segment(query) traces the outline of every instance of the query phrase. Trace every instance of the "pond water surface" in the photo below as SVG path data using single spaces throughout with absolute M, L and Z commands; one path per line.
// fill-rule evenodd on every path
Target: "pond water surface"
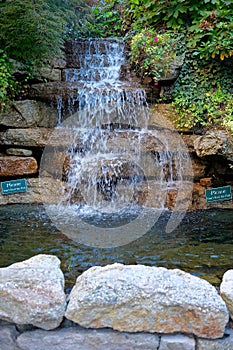
M 171 233 L 165 233 L 164 227 L 171 212 L 165 211 L 151 230 L 139 239 L 127 245 L 115 248 L 93 248 L 78 244 L 61 233 L 49 219 L 43 205 L 26 205 L 16 205 L 0 206 L 0 244 L 1 248 L 0 261 L 0 267 L 4 267 L 16 262 L 25 260 L 37 254 L 52 254 L 58 256 L 61 261 L 61 265 L 66 281 L 66 290 L 69 291 L 78 276 L 84 271 L 94 265 L 105 265 L 117 262 L 128 264 L 144 264 L 150 266 L 162 266 L 168 268 L 178 268 L 207 280 L 216 286 L 220 284 L 223 273 L 227 270 L 233 268 L 233 210 L 215 210 L 188 212 L 180 225 Z

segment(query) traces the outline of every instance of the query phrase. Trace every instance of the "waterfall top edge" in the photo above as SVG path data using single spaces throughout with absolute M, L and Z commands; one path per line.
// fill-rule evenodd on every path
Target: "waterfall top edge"
M 100 41 L 107 42 L 105 41 L 115 42 L 113 41 L 118 42 L 124 42 L 124 39 L 122 38 L 109 37 L 107 38 L 96 38 L 92 37 L 94 38 L 76 38 L 66 40 L 68 41 L 89 41 L 87 42 L 93 41 L 97 41 L 102 42 Z

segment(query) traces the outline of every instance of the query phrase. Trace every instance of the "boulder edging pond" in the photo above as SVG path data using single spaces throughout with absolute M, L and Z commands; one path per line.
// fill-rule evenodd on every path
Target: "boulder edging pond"
M 233 332 L 229 327 L 229 317 L 228 306 L 223 299 L 228 289 L 232 288 L 232 280 L 222 288 L 223 298 L 218 293 L 216 289 L 208 282 L 177 269 L 171 270 L 159 267 L 150 267 L 142 265 L 125 265 L 117 263 L 103 267 L 97 266 L 91 268 L 78 277 L 76 284 L 67 299 L 64 292 L 64 276 L 59 267 L 60 261 L 56 256 L 39 254 L 27 260 L 1 269 L 0 298 L 0 334 L 1 350 L 41 350 L 46 348 L 50 350 L 71 349 L 78 344 L 80 349 L 96 349 L 126 350 L 131 349 L 142 350 L 158 349 L 201 350 L 207 349 L 230 350 L 233 346 Z

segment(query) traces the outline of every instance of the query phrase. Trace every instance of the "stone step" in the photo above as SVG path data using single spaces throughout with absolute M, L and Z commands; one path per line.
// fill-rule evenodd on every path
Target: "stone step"
M 124 49 L 124 44 L 122 40 L 109 38 L 98 38 L 92 39 L 85 38 L 81 39 L 75 39 L 66 41 L 65 46 L 65 52 L 68 54 L 72 54 L 74 55 L 86 53 L 87 54 L 101 54 L 114 53 L 125 50 Z
M 122 64 L 126 61 L 125 60 L 123 56 L 113 55 L 108 55 L 108 57 L 104 54 L 91 54 L 80 53 L 75 55 L 73 54 L 66 54 L 66 68 L 80 68 L 87 69 L 92 67 L 93 68 L 107 67 Z
M 81 81 L 87 82 L 91 81 L 94 82 L 106 80 L 107 81 L 111 80 L 115 82 L 116 80 L 117 82 L 120 73 L 119 66 L 115 65 L 113 66 L 107 66 L 103 67 L 83 68 L 83 67 L 79 69 L 75 68 L 73 68 L 67 69 L 63 71 L 62 78 L 64 81 L 73 82 L 83 82 Z
M 130 92 L 132 96 L 131 98 L 132 102 L 138 102 L 137 100 L 139 96 L 138 92 L 140 92 L 141 96 L 145 96 L 141 88 L 135 84 L 124 83 L 120 81 L 114 83 L 114 86 L 108 82 L 100 83 L 98 84 L 91 81 L 89 82 L 53 82 L 36 84 L 32 85 L 29 94 L 29 98 L 34 99 L 45 101 L 56 101 L 61 98 L 65 101 L 69 99 L 77 101 L 79 97 L 87 101 L 91 99 L 95 100 L 95 97 L 103 96 L 106 102 L 107 97 L 109 101 L 121 101 L 126 94 Z M 130 95 L 128 99 L 130 99 Z

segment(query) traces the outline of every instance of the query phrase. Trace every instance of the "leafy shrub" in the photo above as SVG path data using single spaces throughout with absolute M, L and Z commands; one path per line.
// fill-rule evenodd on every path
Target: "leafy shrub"
M 168 32 L 158 34 L 154 29 L 144 29 L 139 33 L 134 36 L 131 41 L 131 50 L 130 57 L 132 65 L 138 76 L 150 76 L 155 82 L 159 81 L 161 77 L 165 78 L 172 74 L 172 64 L 174 61 L 176 54 L 176 41 L 174 37 L 175 36 Z
M 63 42 L 63 37 L 62 39 L 64 21 L 60 15 L 59 11 L 53 12 L 49 5 L 46 1 L 42 0 L 33 1 L 29 0 L 13 0 L 15 1 L 7 0 L 2 3 L 0 10 L 0 24 L 1 28 L 0 39 L 0 45 L 10 57 L 22 62 L 32 62 L 37 65 L 56 55 L 61 54 L 61 49 Z
M 233 55 L 233 24 L 232 20 L 233 16 L 233 8 L 232 6 L 228 8 L 220 6 L 213 10 L 203 10 L 201 13 L 201 17 L 193 20 L 192 26 L 190 26 L 189 31 L 189 47 L 194 49 L 194 53 L 203 59 L 214 58 L 218 56 L 221 60 L 228 58 Z
M 121 37 L 121 31 L 123 18 L 124 0 L 108 0 L 97 4 L 93 6 L 90 10 L 90 16 L 85 20 L 83 24 L 80 28 L 80 33 L 82 36 L 95 37 Z
M 199 1 L 195 0 L 155 0 L 146 0 L 142 1 L 138 0 L 129 0 L 129 5 L 126 11 L 130 19 L 133 19 L 137 26 L 145 27 L 146 26 L 156 26 L 162 28 L 176 30 L 186 31 L 190 42 L 190 47 L 194 50 L 195 54 L 206 59 L 213 57 L 218 56 L 222 59 L 229 57 L 233 54 L 233 24 L 232 20 L 233 16 L 233 11 L 232 0 L 203 0 Z

